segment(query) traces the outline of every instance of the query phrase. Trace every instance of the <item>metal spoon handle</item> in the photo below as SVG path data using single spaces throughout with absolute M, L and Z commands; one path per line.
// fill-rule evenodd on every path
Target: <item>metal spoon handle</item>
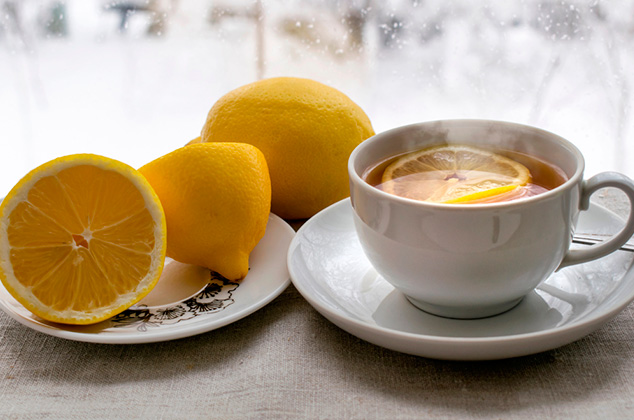
M 611 237 L 611 235 L 603 234 L 581 233 L 574 233 L 572 241 L 574 243 L 586 245 L 592 245 L 604 242 L 607 239 Z M 628 242 L 623 245 L 619 248 L 622 250 L 634 252 L 634 243 Z

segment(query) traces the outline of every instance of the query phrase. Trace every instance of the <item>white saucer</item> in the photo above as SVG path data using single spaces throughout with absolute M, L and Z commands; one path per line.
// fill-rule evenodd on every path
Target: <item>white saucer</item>
M 289 225 L 276 215 L 270 214 L 266 233 L 250 255 L 250 271 L 242 281 L 232 282 L 204 268 L 179 263 L 170 259 L 166 260 L 165 267 L 157 286 L 138 304 L 109 320 L 89 326 L 76 326 L 50 323 L 32 314 L 13 298 L 0 283 L 0 308 L 17 321 L 35 330 L 54 336 L 78 341 L 117 344 L 145 343 L 171 340 L 191 336 L 219 328 L 247 316 L 266 305 L 285 290 L 290 283 L 286 260 L 289 245 L 295 233 Z
M 487 360 L 507 358 L 537 353 L 558 347 L 579 339 L 600 327 L 626 307 L 634 298 L 634 271 L 632 267 L 633 253 L 619 251 L 596 261 L 563 269 L 553 275 L 512 310 L 494 317 L 474 320 L 461 320 L 442 318 L 423 312 L 409 303 L 404 296 L 379 276 L 364 255 L 354 229 L 350 201 L 346 199 L 324 210 L 309 220 L 297 233 L 290 245 L 288 263 L 292 281 L 297 289 L 317 311 L 342 329 L 362 339 L 386 348 L 410 354 L 439 359 L 456 360 Z M 589 211 L 581 213 L 577 231 L 589 233 L 610 233 L 618 230 L 623 223 L 620 218 L 602 207 L 592 205 Z

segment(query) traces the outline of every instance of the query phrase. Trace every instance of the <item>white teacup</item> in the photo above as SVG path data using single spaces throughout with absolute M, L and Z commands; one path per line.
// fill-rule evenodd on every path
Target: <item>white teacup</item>
M 584 158 L 573 144 L 558 136 L 537 128 L 504 122 L 479 120 L 446 120 L 410 125 L 380 133 L 361 143 L 350 156 L 348 169 L 355 226 L 364 252 L 379 274 L 403 293 L 418 308 L 437 315 L 456 318 L 475 318 L 491 316 L 509 310 L 557 269 L 602 257 L 616 250 L 634 234 L 634 217 L 632 210 L 624 228 L 605 243 L 580 250 L 569 250 L 579 212 L 588 208 L 591 194 L 603 187 L 618 187 L 629 197 L 631 209 L 634 199 L 634 184 L 627 176 L 614 172 L 601 173 L 587 180 L 583 180 Z M 389 194 L 367 183 L 363 178 L 365 171 L 389 157 L 439 144 L 485 145 L 525 153 L 561 168 L 568 178 L 562 185 L 538 195 L 514 201 L 485 204 L 440 204 L 418 201 Z

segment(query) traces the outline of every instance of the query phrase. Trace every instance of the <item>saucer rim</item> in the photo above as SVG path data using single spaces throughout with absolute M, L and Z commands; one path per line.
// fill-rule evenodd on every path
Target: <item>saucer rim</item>
M 326 208 L 310 219 L 298 230 L 289 247 L 287 261 L 292 284 L 307 301 L 320 313 L 334 324 L 351 334 L 377 345 L 405 353 L 447 360 L 492 360 L 523 356 L 549 350 L 575 341 L 596 330 L 624 310 L 634 299 L 634 287 L 628 295 L 618 296 L 615 302 L 607 307 L 599 307 L 568 324 L 544 330 L 501 336 L 473 337 L 456 337 L 421 334 L 391 329 L 383 326 L 370 324 L 348 316 L 325 306 L 303 287 L 301 280 L 297 280 L 298 275 L 293 263 L 293 254 L 298 246 L 300 238 L 316 223 L 328 213 L 336 211 L 340 207 L 347 207 L 352 211 L 350 198 L 346 198 Z M 470 346 L 516 345 L 520 342 L 529 342 L 552 339 L 553 337 L 558 339 L 550 342 L 556 344 L 539 346 L 539 350 L 515 351 L 498 351 L 497 353 L 509 353 L 502 356 L 446 357 L 430 356 L 426 354 L 434 352 L 412 352 L 396 348 L 404 346 L 387 346 L 377 343 L 377 341 L 394 340 L 401 342 L 405 340 L 412 344 L 454 345 L 459 344 Z M 618 286 L 604 298 L 604 301 L 613 300 L 624 284 L 633 281 L 634 273 L 631 266 L 623 276 Z M 611 210 L 592 202 L 588 211 L 603 211 L 616 220 L 623 220 Z M 384 340 L 369 339 L 349 330 L 351 326 L 371 334 L 380 334 Z

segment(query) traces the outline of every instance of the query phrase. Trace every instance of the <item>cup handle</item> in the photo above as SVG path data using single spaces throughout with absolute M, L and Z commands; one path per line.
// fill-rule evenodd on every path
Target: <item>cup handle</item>
M 579 206 L 581 210 L 588 210 L 590 203 L 590 196 L 599 189 L 610 187 L 618 188 L 626 194 L 630 203 L 630 210 L 628 218 L 625 225 L 622 230 L 603 243 L 591 246 L 587 249 L 579 250 L 569 250 L 563 259 L 558 269 L 568 266 L 586 262 L 592 260 L 605 256 L 615 251 L 628 241 L 634 234 L 634 183 L 631 179 L 624 175 L 616 172 L 604 172 L 593 176 L 582 184 L 582 188 L 580 202 Z

